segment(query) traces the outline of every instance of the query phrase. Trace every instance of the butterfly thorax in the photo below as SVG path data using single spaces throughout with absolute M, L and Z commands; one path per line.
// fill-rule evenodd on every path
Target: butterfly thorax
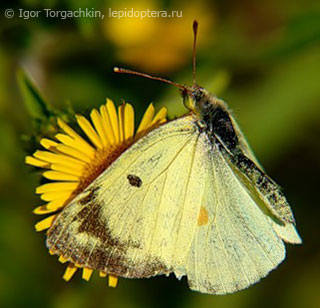
M 239 151 L 238 147 L 239 141 L 231 119 L 229 115 L 230 113 L 226 104 L 226 103 L 199 86 L 194 86 L 184 93 L 182 93 L 186 107 L 191 110 L 197 119 L 197 123 L 200 130 L 205 132 L 212 143 L 216 143 L 217 139 L 230 151 L 234 153 Z

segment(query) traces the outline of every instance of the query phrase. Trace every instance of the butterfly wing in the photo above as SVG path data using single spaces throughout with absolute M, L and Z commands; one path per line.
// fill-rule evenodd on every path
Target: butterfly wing
M 258 190 L 256 184 L 248 181 L 246 177 L 237 167 L 234 163 L 230 162 L 230 158 L 225 159 L 229 161 L 230 165 L 233 169 L 234 173 L 247 189 L 256 202 L 269 218 L 274 229 L 280 238 L 289 243 L 298 244 L 303 243 L 295 227 L 295 223 L 289 223 L 287 219 L 282 220 L 282 222 L 274 218 L 277 217 L 279 218 L 284 216 L 286 218 L 293 216 L 289 205 L 282 193 L 279 186 L 266 176 L 267 181 L 271 180 L 270 183 L 273 187 L 274 192 L 277 197 L 282 200 L 280 208 L 272 199 L 266 198 L 265 194 Z M 255 164 L 255 168 L 258 168 L 263 171 L 263 168 L 256 158 L 246 139 L 234 118 L 231 116 L 231 120 L 239 141 L 239 147 L 244 155 L 248 158 Z
M 185 274 L 184 265 L 196 227 L 196 221 L 202 196 L 198 193 L 204 193 L 205 172 L 200 172 L 204 155 L 204 151 L 196 151 L 199 135 L 191 115 L 168 123 L 153 131 L 141 139 L 125 152 L 82 193 L 67 206 L 59 215 L 48 232 L 47 244 L 51 251 L 63 256 L 76 264 L 125 277 L 148 277 L 159 274 L 168 274 L 174 270 L 181 275 Z
M 187 263 L 187 275 L 190 288 L 204 293 L 217 294 L 224 294 L 243 289 L 258 281 L 279 264 L 285 258 L 285 248 L 282 241 L 273 230 L 272 225 L 268 218 L 255 203 L 232 170 L 217 147 L 213 146 L 206 163 L 208 169 L 212 170 L 207 176 L 205 193 L 202 205 L 206 209 L 208 218 L 206 224 L 199 225 L 194 236 Z
M 274 230 L 270 219 L 260 209 L 234 173 L 216 145 L 211 143 L 204 132 L 200 133 L 192 116 L 187 116 L 165 124 L 142 138 L 124 153 L 82 193 L 67 206 L 59 215 L 48 232 L 47 243 L 50 250 L 81 266 L 120 276 L 141 278 L 174 272 L 177 278 L 187 274 L 190 287 L 201 292 L 219 294 L 227 293 L 242 289 L 257 281 L 280 263 L 286 254 L 283 243 Z

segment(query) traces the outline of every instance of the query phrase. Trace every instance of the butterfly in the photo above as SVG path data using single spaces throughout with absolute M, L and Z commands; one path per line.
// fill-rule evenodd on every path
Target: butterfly
M 193 25 L 194 37 L 193 71 L 194 79 L 192 87 L 185 86 L 160 78 L 124 69 L 115 68 L 116 72 L 134 74 L 163 81 L 179 87 L 188 113 L 158 127 L 141 138 L 124 152 L 97 178 L 62 210 L 47 233 L 47 245 L 51 251 L 80 266 L 98 270 L 116 276 L 128 278 L 143 278 L 172 273 L 179 279 L 186 275 L 191 289 L 204 293 L 221 294 L 231 293 L 248 287 L 258 281 L 285 259 L 285 242 L 296 244 L 301 243 L 301 239 L 295 228 L 295 219 L 281 188 L 268 176 L 258 162 L 225 102 L 211 94 L 195 83 L 195 49 L 198 25 L 196 20 Z

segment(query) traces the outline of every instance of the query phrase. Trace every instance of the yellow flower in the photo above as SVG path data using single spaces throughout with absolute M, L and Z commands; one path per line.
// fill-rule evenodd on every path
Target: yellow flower
M 37 231 L 49 229 L 57 215 L 67 204 L 93 181 L 123 152 L 138 139 L 157 126 L 166 121 L 166 109 L 162 108 L 156 115 L 152 103 L 147 109 L 135 134 L 134 133 L 134 108 L 126 102 L 120 105 L 117 112 L 113 102 L 107 98 L 106 104 L 101 106 L 99 111 L 94 108 L 90 115 L 92 123 L 80 114 L 76 116 L 77 122 L 86 137 L 81 136 L 63 121 L 58 118 L 58 124 L 62 131 L 55 136 L 56 141 L 43 138 L 40 143 L 47 150 L 43 151 L 37 151 L 31 156 L 26 156 L 26 164 L 49 170 L 43 172 L 43 177 L 51 181 L 36 188 L 36 193 L 47 203 L 34 209 L 34 213 L 39 215 L 46 214 L 53 214 L 42 220 L 35 225 Z M 78 265 L 69 263 L 63 278 L 68 281 L 77 270 Z M 89 280 L 93 269 L 83 268 L 82 279 Z M 117 277 L 109 275 L 109 286 L 117 286 Z M 58 260 L 63 263 L 67 261 L 61 255 Z M 106 274 L 101 272 L 100 276 L 105 278 Z

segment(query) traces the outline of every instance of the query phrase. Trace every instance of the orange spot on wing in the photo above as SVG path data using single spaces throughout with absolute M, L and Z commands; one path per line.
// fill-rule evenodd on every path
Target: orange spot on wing
M 198 226 L 206 225 L 208 222 L 208 211 L 202 206 L 201 206 L 198 218 Z

